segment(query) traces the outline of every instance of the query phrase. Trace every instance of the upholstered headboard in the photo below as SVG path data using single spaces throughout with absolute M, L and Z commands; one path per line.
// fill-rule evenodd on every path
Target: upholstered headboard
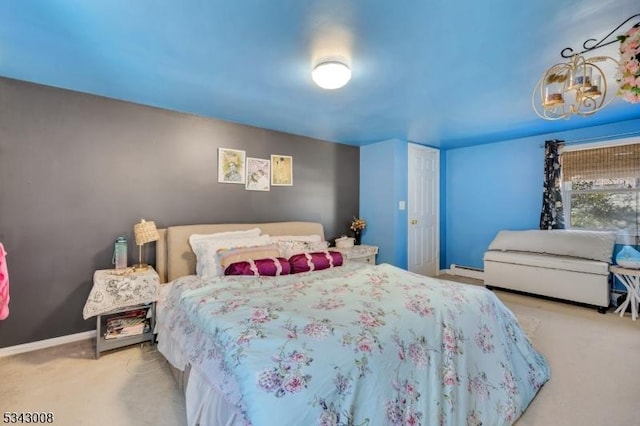
M 189 237 L 193 234 L 207 234 L 221 232 L 246 230 L 254 228 L 260 228 L 263 234 L 276 235 L 302 235 L 319 234 L 324 241 L 324 232 L 322 224 L 313 222 L 273 222 L 275 223 L 231 224 L 210 224 L 173 226 L 159 230 L 160 237 L 156 244 L 156 269 L 163 284 L 182 276 L 195 274 L 196 258 L 189 243 Z

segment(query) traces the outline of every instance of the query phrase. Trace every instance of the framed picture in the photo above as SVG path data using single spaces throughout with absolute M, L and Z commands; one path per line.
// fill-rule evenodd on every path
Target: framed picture
M 281 155 L 271 155 L 271 186 L 293 186 L 293 165 L 292 167 L 293 160 L 291 156 Z
M 218 148 L 218 182 L 223 183 L 245 184 L 246 177 L 245 170 L 246 153 L 242 150 L 229 149 L 225 148 Z
M 265 159 L 254 158 L 248 157 L 246 163 L 247 174 L 246 175 L 246 183 L 245 190 L 266 191 L 270 191 L 270 176 L 271 164 L 269 160 Z

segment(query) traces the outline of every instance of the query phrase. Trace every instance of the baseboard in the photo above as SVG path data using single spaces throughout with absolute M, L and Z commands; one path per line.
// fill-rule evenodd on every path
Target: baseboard
M 88 339 L 95 338 L 96 334 L 96 330 L 91 330 L 89 331 L 38 341 L 4 348 L 0 348 L 0 358 L 47 348 L 74 342 Z
M 482 269 L 473 267 L 453 264 L 452 263 L 449 269 L 449 273 L 453 275 L 466 277 L 480 280 L 484 280 L 484 272 Z

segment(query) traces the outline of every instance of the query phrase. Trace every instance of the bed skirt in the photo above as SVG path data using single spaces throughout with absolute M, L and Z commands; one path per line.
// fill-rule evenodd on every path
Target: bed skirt
M 236 408 L 228 402 L 220 392 L 213 386 L 209 382 L 206 376 L 186 363 L 183 371 L 173 365 L 170 358 L 175 358 L 175 354 L 172 356 L 167 356 L 161 351 L 167 362 L 178 387 L 185 397 L 185 401 L 187 421 L 187 426 L 241 426 L 245 425 L 243 418 Z M 167 349 L 167 345 L 158 345 L 163 346 Z M 176 347 L 170 344 L 169 347 Z

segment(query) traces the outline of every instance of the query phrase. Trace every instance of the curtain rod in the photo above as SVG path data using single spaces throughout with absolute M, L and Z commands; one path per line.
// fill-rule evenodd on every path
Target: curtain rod
M 640 130 L 637 131 L 629 132 L 597 137 L 585 138 L 578 139 L 565 141 L 559 141 L 565 145 L 569 145 L 588 142 L 603 141 L 626 136 L 631 136 L 640 135 Z M 539 147 L 544 147 L 544 144 L 540 144 Z

